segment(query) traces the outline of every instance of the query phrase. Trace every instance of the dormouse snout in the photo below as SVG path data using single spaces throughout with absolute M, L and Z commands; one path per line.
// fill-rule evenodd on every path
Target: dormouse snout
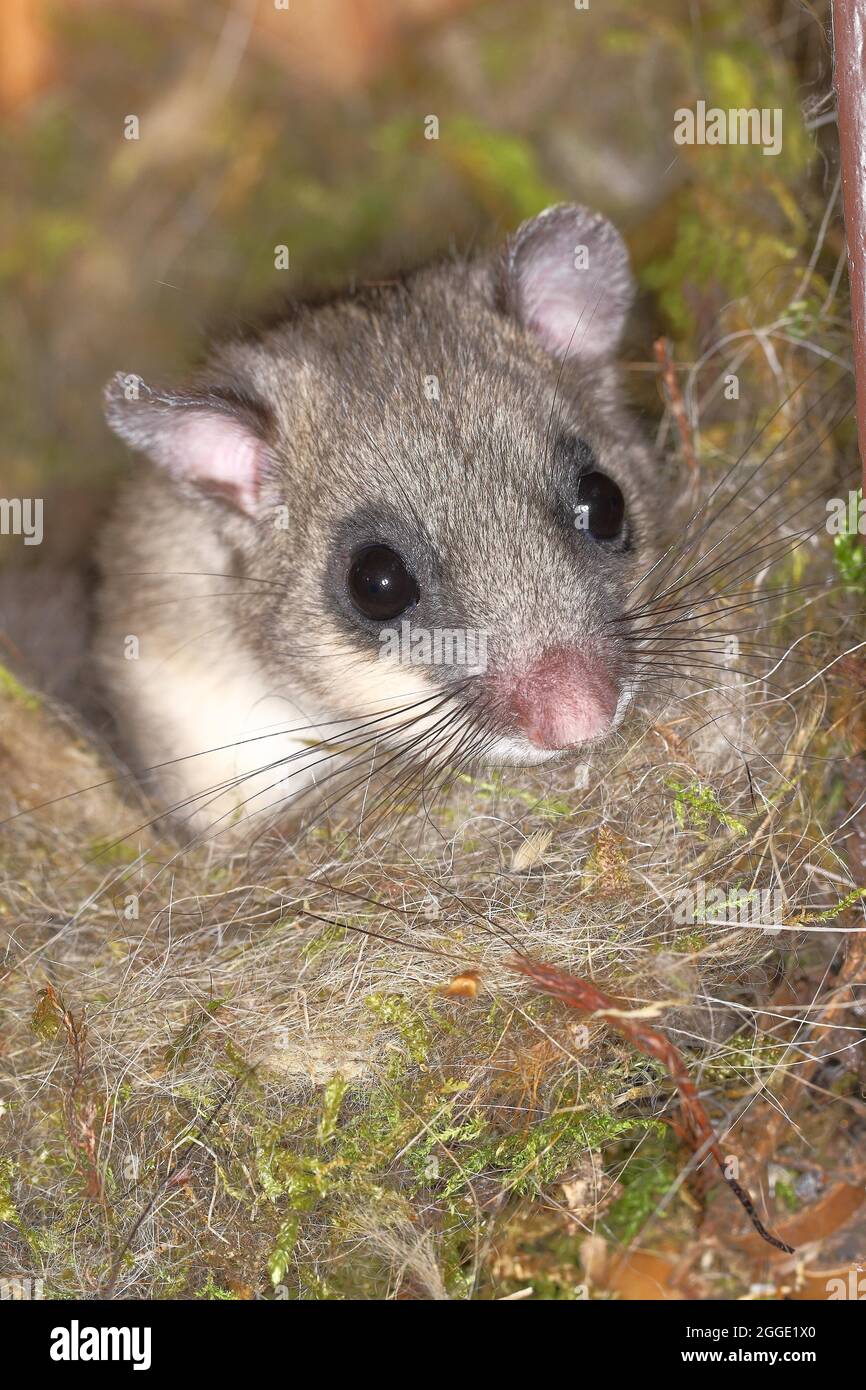
M 497 713 L 509 723 L 512 731 L 526 738 L 537 748 L 547 750 L 565 750 L 602 736 L 614 725 L 620 696 L 620 687 L 609 660 L 593 645 L 583 644 L 576 647 L 550 647 L 527 666 L 494 673 L 490 679 L 491 694 Z

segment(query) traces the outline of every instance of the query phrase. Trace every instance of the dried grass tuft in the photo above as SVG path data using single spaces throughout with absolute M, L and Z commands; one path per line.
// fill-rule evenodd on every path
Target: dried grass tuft
M 864 709 L 858 606 L 839 584 L 822 498 L 844 494 L 851 437 L 839 432 L 835 323 L 824 322 L 818 345 L 780 325 L 732 329 L 680 384 L 695 457 L 680 505 L 682 525 L 710 494 L 721 519 L 701 538 L 698 564 L 708 570 L 756 535 L 746 574 L 734 588 L 714 574 L 680 657 L 639 692 L 639 710 L 576 786 L 574 768 L 494 776 L 470 770 L 433 807 L 417 804 L 367 837 L 351 802 L 309 829 L 269 829 L 248 852 L 214 840 L 183 852 L 141 825 L 151 814 L 81 733 L 11 686 L 3 690 L 4 817 L 2 849 L 4 964 L 3 1270 L 44 1278 L 51 1294 L 136 1296 L 483 1297 L 519 1295 L 529 1271 L 537 1294 L 562 1297 L 582 1281 L 580 1240 L 629 1241 L 658 1212 L 693 1233 L 701 1204 L 683 1178 L 688 1161 L 667 1124 L 676 1100 L 661 1068 L 636 1054 L 598 1018 L 579 1021 L 503 967 L 515 948 L 593 980 L 661 1024 L 684 1054 L 715 1126 L 736 1148 L 738 1118 L 759 1094 L 824 1055 L 827 1033 L 778 982 L 833 955 L 850 927 L 864 928 L 864 904 L 847 858 L 840 774 Z M 702 885 L 731 895 L 719 920 L 677 921 L 683 893 Z M 774 893 L 770 917 L 738 921 L 736 894 Z M 765 401 L 762 439 L 723 482 L 755 431 L 747 401 Z M 718 384 L 736 366 L 744 404 L 722 408 Z M 22 809 L 106 779 L 106 785 L 29 814 Z M 724 634 L 740 637 L 740 655 L 726 659 Z

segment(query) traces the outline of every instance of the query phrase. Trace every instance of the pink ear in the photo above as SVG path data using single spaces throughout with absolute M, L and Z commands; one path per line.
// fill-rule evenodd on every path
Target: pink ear
M 236 420 L 202 411 L 190 411 L 181 421 L 174 433 L 170 448 L 164 451 L 164 458 L 158 457 L 158 451 L 153 451 L 156 461 L 162 463 L 172 475 L 198 484 L 206 490 L 223 496 L 241 510 L 252 516 L 256 513 L 261 478 L 263 445 L 246 427 Z
M 262 420 L 247 400 L 235 400 L 221 393 L 174 393 L 155 391 L 136 376 L 118 374 L 106 389 L 106 416 L 114 431 L 134 448 L 142 451 L 174 478 L 194 484 L 205 492 L 221 496 L 249 516 L 256 516 L 267 449 L 261 436 Z
M 548 352 L 559 358 L 599 359 L 615 352 L 634 293 L 627 250 L 618 232 L 605 217 L 576 205 L 557 205 L 521 226 L 508 245 L 508 266 L 513 307 L 523 326 L 537 338 Z

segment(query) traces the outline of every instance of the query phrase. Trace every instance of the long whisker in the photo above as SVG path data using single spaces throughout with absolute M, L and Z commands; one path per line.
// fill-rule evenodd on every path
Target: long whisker
M 713 567 L 708 571 L 703 571 L 689 581 L 682 576 L 666 589 L 655 593 L 652 598 L 628 611 L 633 615 L 639 614 L 642 609 L 660 602 L 674 594 L 699 582 L 737 562 L 750 552 L 749 548 L 725 560 L 720 566 Z M 807 464 L 851 410 L 849 404 L 844 412 L 827 432 L 810 451 L 790 476 Z M 823 494 L 818 492 L 802 503 L 787 517 L 778 523 L 779 527 L 786 524 L 808 506 L 814 504 Z M 751 516 L 755 516 L 778 491 L 777 487 L 769 493 L 752 509 Z M 764 543 L 770 545 L 780 544 L 780 537 Z M 754 534 L 758 524 L 745 534 Z M 728 530 L 725 539 L 732 534 L 732 530 Z M 822 518 L 821 526 L 827 518 Z M 685 572 L 690 572 L 693 566 Z
M 762 426 L 692 514 L 682 529 L 689 538 L 684 550 L 677 542 L 673 542 L 644 575 L 639 578 L 628 592 L 626 598 L 637 588 L 644 584 L 659 566 L 673 553 L 673 563 L 698 544 L 718 514 L 709 519 L 696 535 L 691 534 L 693 523 L 704 513 L 708 511 L 713 499 L 723 487 L 772 423 L 802 388 L 822 368 L 819 362 L 789 394 L 772 413 Z M 807 419 L 813 408 L 811 404 L 792 428 L 796 428 Z M 840 377 L 819 397 L 818 401 L 829 395 L 844 377 Z M 744 483 L 734 494 L 732 501 L 743 491 Z M 758 465 L 758 469 L 766 462 L 766 458 Z
M 300 725 L 288 726 L 278 725 L 265 732 L 250 735 L 228 743 L 214 746 L 114 776 L 22 809 L 0 821 L 0 829 L 21 817 L 43 810 L 77 796 L 129 781 L 137 782 L 147 778 L 151 774 L 197 759 L 275 738 L 295 736 L 345 724 L 347 719 L 343 718 L 323 719 Z M 388 708 L 374 720 L 363 721 L 347 731 L 348 735 L 418 707 L 418 704 Z M 141 832 L 160 819 L 171 814 L 173 807 L 163 809 L 154 819 L 140 826 Z M 436 691 L 418 703 L 423 704 L 438 700 L 442 697 Z M 134 830 L 129 834 L 140 833 Z

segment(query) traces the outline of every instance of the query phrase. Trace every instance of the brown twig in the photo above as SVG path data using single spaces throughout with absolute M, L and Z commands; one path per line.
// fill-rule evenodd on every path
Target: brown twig
M 50 982 L 40 991 L 34 1022 L 35 1028 L 62 1026 L 72 1058 L 72 1081 L 64 1097 L 64 1117 L 67 1134 L 70 1142 L 82 1162 L 86 1179 L 86 1196 L 105 1205 L 105 1194 L 97 1159 L 98 1131 L 98 1108 L 86 1085 L 86 1055 L 87 1027 L 83 1013 L 77 1020 Z
M 862 0 L 833 0 L 832 11 L 834 46 L 834 83 L 837 97 L 839 144 L 850 285 L 859 444 L 866 485 L 866 231 L 866 80 L 864 76 L 864 46 L 866 42 L 866 8 Z
M 529 979 L 536 988 L 583 1012 L 600 1016 L 640 1052 L 661 1062 L 678 1091 L 683 1128 L 697 1156 L 712 1155 L 725 1181 L 747 1213 L 753 1226 L 765 1241 L 785 1253 L 794 1253 L 793 1248 L 768 1232 L 758 1217 L 751 1196 L 727 1171 L 728 1165 L 714 1130 L 681 1054 L 662 1032 L 649 1026 L 644 1018 L 627 1010 L 622 1001 L 598 989 L 594 984 L 560 969 L 521 955 L 508 959 L 509 967 Z
M 668 341 L 663 335 L 655 341 L 653 346 L 655 356 L 660 368 L 666 398 L 678 429 L 683 457 L 690 471 L 696 471 L 698 466 L 695 454 L 692 436 Z

